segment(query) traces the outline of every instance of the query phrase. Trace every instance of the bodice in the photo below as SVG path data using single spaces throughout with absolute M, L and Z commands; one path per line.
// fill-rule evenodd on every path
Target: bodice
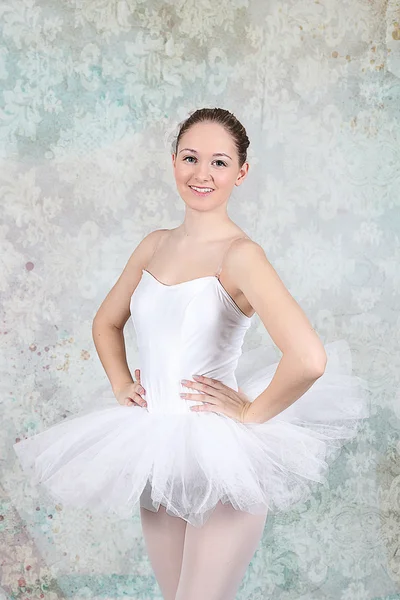
M 130 307 L 139 353 L 139 367 L 141 371 L 141 382 L 146 392 L 145 396 L 149 412 L 178 413 L 190 413 L 190 407 L 199 403 L 193 400 L 184 400 L 179 396 L 180 392 L 201 393 L 184 387 L 181 383 L 182 378 L 192 380 L 194 373 L 217 379 L 234 389 L 238 389 L 235 372 L 246 332 L 252 323 L 251 318 L 244 314 L 227 292 L 216 275 L 207 276 L 172 285 L 164 284 L 156 279 L 149 271 L 143 270 L 142 277 L 131 298 Z

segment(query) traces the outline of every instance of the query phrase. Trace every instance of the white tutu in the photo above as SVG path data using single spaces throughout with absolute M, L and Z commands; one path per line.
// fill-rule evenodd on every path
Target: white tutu
M 325 483 L 328 462 L 336 458 L 343 444 L 353 439 L 362 420 L 368 417 L 365 381 L 351 374 L 351 357 L 347 343 L 342 340 L 325 346 L 328 356 L 327 370 L 305 394 L 284 411 L 263 424 L 242 424 L 224 415 L 211 412 L 190 412 L 183 414 L 152 413 L 139 406 L 122 406 L 118 404 L 109 386 L 100 399 L 93 400 L 100 405 L 70 417 L 39 434 L 14 444 L 14 448 L 24 469 L 30 476 L 33 484 L 41 483 L 53 499 L 65 505 L 113 513 L 125 517 L 132 515 L 138 502 L 151 510 L 157 510 L 162 503 L 168 513 L 185 519 L 194 526 L 200 526 L 207 520 L 218 501 L 231 503 L 236 509 L 256 514 L 289 509 L 293 504 L 308 499 L 315 482 Z M 269 385 L 278 363 L 254 368 L 254 359 L 260 356 L 258 349 L 243 353 L 236 371 L 238 386 L 252 401 Z

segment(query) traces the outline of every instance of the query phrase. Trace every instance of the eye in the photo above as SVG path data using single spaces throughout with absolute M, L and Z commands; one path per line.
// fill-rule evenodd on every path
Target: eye
M 225 162 L 219 159 L 217 159 L 213 162 L 221 163 L 221 164 L 226 167 L 228 165 Z M 184 163 L 187 159 L 192 159 L 196 160 L 197 159 L 193 156 L 187 156 L 183 159 Z M 190 162 L 189 164 L 194 164 Z

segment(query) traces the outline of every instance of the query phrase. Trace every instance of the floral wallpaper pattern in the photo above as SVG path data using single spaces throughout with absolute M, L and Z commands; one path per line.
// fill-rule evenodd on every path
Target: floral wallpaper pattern
M 248 181 L 233 193 L 228 205 L 231 217 L 259 243 L 325 342 L 346 337 L 354 353 L 354 372 L 369 381 L 371 416 L 354 442 L 346 446 L 330 471 L 328 488 L 320 488 L 306 504 L 268 518 L 263 539 L 247 571 L 238 597 L 242 600 L 387 600 L 400 598 L 400 355 L 399 351 L 400 261 L 400 6 L 398 0 L 317 0 L 313 1 L 209 0 L 72 0 L 58 3 L 47 0 L 0 0 L 0 200 L 1 388 L 0 597 L 16 600 L 102 599 L 162 600 L 145 549 L 138 515 L 128 522 L 67 509 L 48 500 L 25 479 L 11 447 L 15 440 L 35 433 L 94 402 L 93 391 L 105 377 L 91 339 L 91 323 L 98 306 L 119 275 L 134 247 L 152 229 L 177 226 L 183 219 L 184 205 L 176 190 L 170 161 L 170 144 L 178 124 L 195 108 L 219 106 L 230 110 L 245 124 L 250 140 Z M 246 339 L 246 347 L 271 343 L 260 319 L 255 319 Z M 128 363 L 135 369 L 136 349 L 132 328 L 127 329 Z

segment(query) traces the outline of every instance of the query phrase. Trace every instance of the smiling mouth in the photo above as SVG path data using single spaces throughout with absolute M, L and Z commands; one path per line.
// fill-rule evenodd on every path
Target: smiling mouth
M 203 187 L 204 191 L 200 191 L 203 189 L 201 188 L 193 189 L 195 188 L 189 185 L 188 187 L 192 190 L 192 192 L 198 196 L 207 196 L 211 194 L 214 190 L 210 188 L 204 188 Z

